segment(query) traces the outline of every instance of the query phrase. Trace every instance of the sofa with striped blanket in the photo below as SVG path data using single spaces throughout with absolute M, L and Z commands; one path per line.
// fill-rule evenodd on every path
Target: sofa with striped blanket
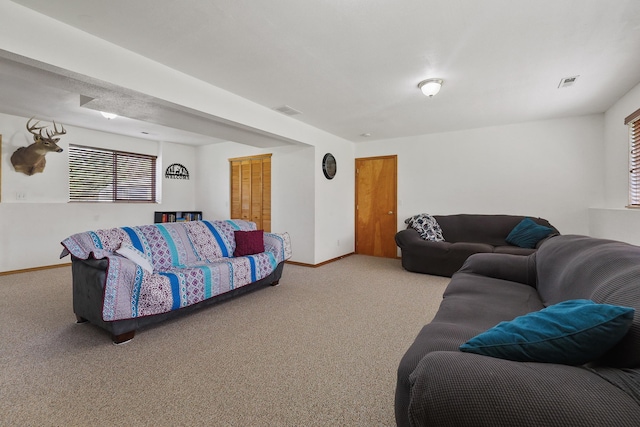
M 107 330 L 112 334 L 114 342 L 119 343 L 132 339 L 137 328 L 160 321 L 191 309 L 266 285 L 277 285 L 282 273 L 284 262 L 292 256 L 289 234 L 266 233 L 256 229 L 256 223 L 240 220 L 218 220 L 158 224 L 97 230 L 75 234 L 62 241 L 63 249 L 61 258 L 70 254 L 72 261 L 73 306 L 78 322 L 88 321 Z

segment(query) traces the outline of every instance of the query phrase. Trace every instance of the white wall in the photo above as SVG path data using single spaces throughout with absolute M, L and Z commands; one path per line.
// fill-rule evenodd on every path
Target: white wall
M 199 210 L 196 203 L 196 191 L 199 174 L 196 147 L 187 145 L 162 142 L 160 145 L 160 154 L 159 159 L 162 163 L 162 167 L 158 178 L 161 185 L 161 192 L 160 205 L 156 205 L 157 210 L 181 211 L 188 210 Z M 164 177 L 165 170 L 170 165 L 175 163 L 183 165 L 189 171 L 189 179 L 168 179 Z
M 628 127 L 624 123 L 624 119 L 640 107 L 640 85 L 637 85 L 605 112 L 605 134 L 604 141 L 605 145 L 604 162 L 605 171 L 604 180 L 604 188 L 605 194 L 603 206 L 594 206 L 590 213 L 590 222 L 591 232 L 594 237 L 599 237 L 625 241 L 633 244 L 640 245 L 640 210 L 626 208 L 628 201 L 628 192 L 629 138 Z
M 314 155 L 316 148 L 312 146 L 301 145 L 297 146 L 281 147 L 272 151 L 272 231 L 278 232 L 285 231 L 290 234 L 292 246 L 292 261 L 315 265 L 319 260 L 314 246 L 322 237 L 320 231 L 315 225 L 316 211 L 317 206 L 314 198 L 317 191 L 314 180 Z
M 196 171 L 196 148 L 170 143 L 162 143 L 127 137 L 69 126 L 64 126 L 68 133 L 62 137 L 58 145 L 65 151 L 46 155 L 47 162 L 44 172 L 30 176 L 15 172 L 9 158 L 16 148 L 32 143 L 30 136 L 25 128 L 28 118 L 0 114 L 0 129 L 2 133 L 1 180 L 0 227 L 0 272 L 51 265 L 69 262 L 68 258 L 60 260 L 58 256 L 62 248 L 59 242 L 73 233 L 101 228 L 152 223 L 154 210 L 194 209 L 195 203 L 195 180 L 172 180 L 161 178 L 163 203 L 69 203 L 68 178 L 68 147 L 70 143 L 155 155 L 159 155 L 159 169 L 163 172 L 170 163 L 181 163 L 190 171 Z
M 294 260 L 315 264 L 352 252 L 354 227 L 353 206 L 353 174 L 348 175 L 353 162 L 353 144 L 284 115 L 194 78 L 9 1 L 0 0 L 0 36 L 3 50 L 39 61 L 216 116 L 227 122 L 237 123 L 244 129 L 258 129 L 260 134 L 271 134 L 315 148 L 298 150 L 296 145 L 280 149 L 281 167 L 275 173 L 283 189 L 273 200 L 272 211 L 277 212 L 272 225 L 301 236 L 294 245 Z M 200 199 L 201 188 L 197 192 L 195 206 L 205 205 L 209 215 L 228 214 L 228 209 L 222 208 L 229 198 L 224 194 L 224 183 L 216 178 L 209 178 L 208 174 L 219 175 L 221 171 L 205 168 L 195 172 L 204 185 L 216 188 L 216 194 L 206 194 Z M 331 183 L 319 181 L 321 158 L 327 150 L 333 152 L 344 167 L 342 175 Z M 51 46 L 65 46 L 65 49 L 51 49 Z M 231 155 L 238 158 L 243 153 Z M 168 203 L 163 195 L 163 204 Z M 320 205 L 319 212 L 313 210 Z
M 202 210 L 204 219 L 226 219 L 230 217 L 230 179 L 229 158 L 240 157 L 266 153 L 270 151 L 232 142 L 225 142 L 196 148 L 197 156 L 198 179 L 196 184 L 197 198 L 197 210 Z
M 13 169 L 10 158 L 14 151 L 21 147 L 27 146 L 34 142 L 32 136 L 26 129 L 28 118 L 0 114 L 0 132 L 3 136 L 2 143 L 2 202 L 7 203 L 58 202 L 68 202 L 68 139 L 66 135 L 62 137 L 58 145 L 65 150 L 61 153 L 50 153 L 45 156 L 46 164 L 44 172 L 28 176 L 22 173 L 16 173 Z M 75 133 L 75 129 L 65 128 L 71 134 Z
M 259 149 L 231 142 L 200 147 L 198 151 L 198 169 L 199 173 L 197 207 L 203 211 L 205 218 L 229 218 L 230 185 L 229 158 L 272 153 L 272 232 L 287 232 L 291 235 L 293 253 L 292 261 L 310 264 L 317 264 L 354 251 L 353 184 L 353 144 L 329 139 L 316 142 L 319 147 L 301 144 L 265 149 Z M 321 170 L 322 157 L 328 149 L 338 158 L 338 173 L 332 181 L 326 180 Z
M 260 149 L 230 142 L 201 147 L 197 150 L 200 174 L 202 178 L 198 183 L 198 204 L 206 219 L 224 219 L 230 217 L 230 172 L 229 159 L 234 158 L 268 153 L 272 153 L 271 164 L 272 168 L 271 203 L 272 232 L 289 232 L 292 242 L 293 255 L 292 261 L 314 264 L 314 240 L 315 233 L 313 220 L 314 216 L 313 187 L 312 174 L 308 172 L 312 166 L 309 158 L 313 158 L 314 146 L 296 145 L 271 149 Z
M 564 234 L 589 234 L 588 207 L 601 205 L 603 196 L 603 115 L 586 116 L 526 123 L 412 137 L 356 145 L 355 158 L 398 154 L 398 229 L 405 228 L 404 219 L 421 212 L 433 214 L 478 213 L 486 214 L 499 213 L 545 217 Z
M 315 264 L 336 258 L 355 251 L 355 148 L 353 144 L 345 144 L 340 141 L 333 141 L 325 139 L 316 147 L 314 163 L 308 165 L 314 172 L 314 178 L 316 186 L 315 205 L 315 226 L 316 230 L 315 255 Z M 336 176 L 330 180 L 326 179 L 322 171 L 321 166 L 324 155 L 329 152 L 335 156 L 337 167 Z

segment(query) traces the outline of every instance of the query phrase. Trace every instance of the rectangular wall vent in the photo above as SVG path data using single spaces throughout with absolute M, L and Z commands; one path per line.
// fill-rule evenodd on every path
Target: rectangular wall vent
M 558 87 L 558 88 L 562 88 L 572 86 L 576 81 L 579 76 L 571 76 L 573 77 L 568 77 L 562 78 Z
M 273 108 L 273 109 L 286 115 L 292 116 L 295 115 L 302 114 L 301 112 L 289 106 L 285 105 L 282 106 Z

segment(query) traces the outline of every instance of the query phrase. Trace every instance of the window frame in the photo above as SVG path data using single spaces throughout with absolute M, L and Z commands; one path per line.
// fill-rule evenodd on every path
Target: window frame
M 69 144 L 69 201 L 75 203 L 158 203 L 157 175 L 158 171 L 158 156 L 75 144 Z M 81 159 L 82 154 L 87 155 L 95 152 L 95 159 L 108 162 L 102 167 L 97 167 L 89 171 L 74 172 L 73 167 L 83 168 L 77 161 Z M 139 179 L 141 183 L 134 185 L 125 185 L 121 175 L 135 169 L 135 174 L 129 174 L 129 178 Z M 134 168 L 128 167 L 118 168 L 118 164 L 133 162 L 140 161 L 140 168 Z M 97 184 L 94 192 L 91 188 L 82 189 L 83 185 L 78 183 L 93 182 Z M 112 187 L 105 192 L 108 186 Z M 97 180 L 91 179 L 98 176 Z

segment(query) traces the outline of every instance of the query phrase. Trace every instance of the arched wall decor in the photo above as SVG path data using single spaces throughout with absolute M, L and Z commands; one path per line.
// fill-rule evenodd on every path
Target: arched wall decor
M 189 180 L 189 173 L 186 167 L 177 163 L 175 163 L 168 166 L 165 172 L 165 178 L 172 179 L 184 179 Z

